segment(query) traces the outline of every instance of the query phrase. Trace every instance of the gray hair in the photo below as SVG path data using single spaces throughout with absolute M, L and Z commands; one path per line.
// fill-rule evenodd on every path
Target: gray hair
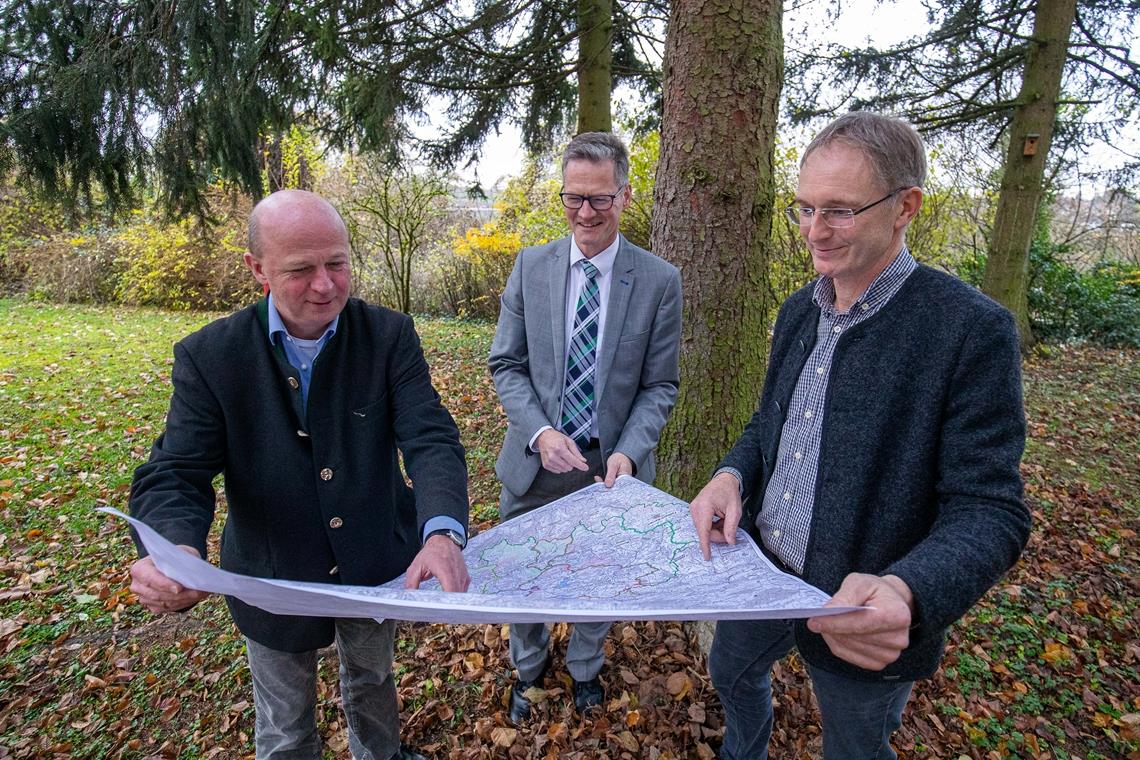
M 865 111 L 855 111 L 844 114 L 826 126 L 807 147 L 800 162 L 801 167 L 813 152 L 838 143 L 859 150 L 869 161 L 877 179 L 885 192 L 902 187 L 923 187 L 927 171 L 925 148 L 921 138 L 913 127 L 900 119 Z
M 575 136 L 567 146 L 563 153 L 561 166 L 564 175 L 569 160 L 584 160 L 593 163 L 612 161 L 614 165 L 614 179 L 619 188 L 627 184 L 629 171 L 629 153 L 623 141 L 614 134 L 605 132 L 586 132 Z
M 248 219 L 248 231 L 247 246 L 249 251 L 255 258 L 260 260 L 262 256 L 261 241 L 259 232 L 260 222 L 260 215 L 257 211 L 257 205 L 255 205 Z

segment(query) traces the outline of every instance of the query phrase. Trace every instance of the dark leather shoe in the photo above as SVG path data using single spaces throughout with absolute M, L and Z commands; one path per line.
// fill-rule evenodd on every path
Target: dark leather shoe
M 604 690 L 598 677 L 583 681 L 573 680 L 573 691 L 575 706 L 578 712 L 583 714 L 592 709 L 602 707 L 605 697 Z
M 546 674 L 546 666 L 536 679 L 528 681 L 517 678 L 511 687 L 509 710 L 508 716 L 511 723 L 517 726 L 525 724 L 531 717 L 531 703 L 525 693 L 534 686 L 540 688 Z
M 392 756 L 390 760 L 428 760 L 425 756 L 405 745 L 401 744 L 400 749 Z

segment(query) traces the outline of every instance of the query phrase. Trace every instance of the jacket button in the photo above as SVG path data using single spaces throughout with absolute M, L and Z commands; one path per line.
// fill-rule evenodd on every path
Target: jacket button
M 326 467 L 321 470 L 319 474 L 321 479 L 325 481 L 332 480 L 334 472 L 331 468 Z
M 339 529 L 343 524 L 342 518 L 338 517 L 333 517 L 329 522 L 329 526 L 333 529 Z
M 288 379 L 288 383 L 292 389 L 296 390 L 301 386 L 297 378 L 290 376 Z

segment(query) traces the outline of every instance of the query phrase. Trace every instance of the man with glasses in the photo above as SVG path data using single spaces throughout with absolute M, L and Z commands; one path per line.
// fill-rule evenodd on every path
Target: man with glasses
M 795 203 L 786 213 L 803 235 L 819 278 L 787 299 L 776 320 L 767 375 L 756 414 L 690 508 L 707 559 L 710 541 L 734 543 L 738 525 L 752 534 L 777 566 L 834 595 L 829 605 L 866 607 L 857 611 L 799 621 L 724 621 L 718 624 L 709 660 L 710 675 L 727 714 L 721 759 L 766 758 L 773 720 L 769 670 L 794 647 L 806 661 L 822 715 L 824 759 L 895 758 L 889 738 L 898 726 L 914 680 L 932 675 L 939 665 L 946 630 L 1016 562 L 1031 528 L 1018 471 L 1025 430 L 1020 391 L 1018 336 L 1010 313 L 956 278 L 916 263 L 905 245 L 905 230 L 920 209 L 926 166 L 923 142 L 909 124 L 874 114 L 856 111 L 827 126 L 804 151 Z
M 611 487 L 619 475 L 631 475 L 651 483 L 655 474 L 654 450 L 676 396 L 679 380 L 678 358 L 681 317 L 681 283 L 678 269 L 627 241 L 619 232 L 620 217 L 631 199 L 628 152 L 620 139 L 609 133 L 584 133 L 571 140 L 562 157 L 563 186 L 560 194 L 571 235 L 543 246 L 524 249 L 518 256 L 502 297 L 500 315 L 488 363 L 510 424 L 495 469 L 502 483 L 500 514 L 505 521 L 601 480 Z M 529 689 L 540 685 L 548 667 L 549 630 L 542 623 L 510 625 L 510 654 L 518 675 L 511 690 L 509 716 L 518 725 L 530 717 Z M 567 646 L 566 664 L 572 678 L 575 707 L 583 713 L 602 704 L 605 695 L 598 675 L 604 663 L 603 643 L 611 623 L 576 623 Z

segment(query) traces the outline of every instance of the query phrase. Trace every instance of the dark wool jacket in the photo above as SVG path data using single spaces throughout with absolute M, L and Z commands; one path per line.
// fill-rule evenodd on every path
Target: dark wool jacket
M 1023 503 L 1019 464 L 1025 437 L 1018 340 L 1012 316 L 996 303 L 949 275 L 921 265 L 877 314 L 849 330 L 838 341 L 827 388 L 817 484 L 803 579 L 829 593 L 835 593 L 846 575 L 853 572 L 898 576 L 912 589 L 917 609 L 908 649 L 882 672 L 866 671 L 834 657 L 821 637 L 808 631 L 803 620 L 796 624 L 797 647 L 808 662 L 825 670 L 864 680 L 925 678 L 937 671 L 947 627 L 964 614 L 1016 561 L 1028 537 L 1031 516 Z M 819 314 L 810 285 L 794 293 L 782 307 L 775 326 L 768 369 L 758 411 L 720 466 L 734 467 L 742 474 L 745 498 L 743 524 L 756 535 L 755 521 L 774 467 L 783 423 L 796 381 L 814 345 Z
M 214 515 L 214 477 L 223 472 L 229 513 L 222 538 L 221 567 L 238 573 L 279 579 L 360 585 L 382 584 L 403 572 L 420 548 L 422 527 L 432 516 L 447 515 L 466 525 L 468 510 L 464 453 L 454 421 L 436 394 L 411 318 L 351 298 L 340 315 L 338 327 L 314 363 L 306 417 L 302 411 L 299 373 L 268 340 L 267 305 L 266 300 L 208 325 L 174 345 L 173 392 L 164 433 L 154 442 L 149 461 L 135 471 L 129 510 L 173 543 L 191 545 L 205 557 L 207 534 Z M 234 620 L 244 635 L 280 651 L 307 651 L 331 644 L 335 632 L 331 618 L 274 615 L 227 597 Z M 398 450 L 415 489 L 408 487 L 398 460 Z

